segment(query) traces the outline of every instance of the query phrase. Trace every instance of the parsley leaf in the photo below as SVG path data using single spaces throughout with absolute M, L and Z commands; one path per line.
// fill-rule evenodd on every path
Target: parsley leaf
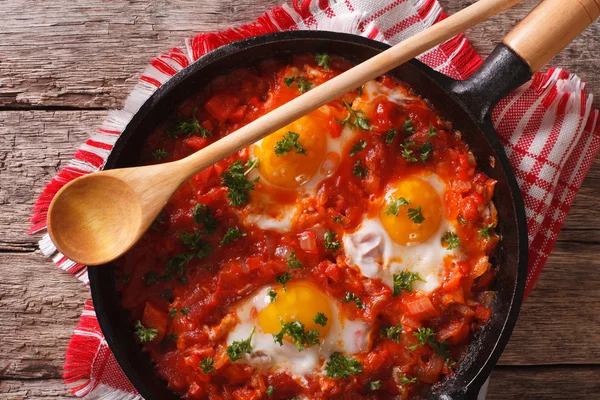
M 347 292 L 345 296 L 341 301 L 346 303 L 351 302 L 355 302 L 357 307 L 357 308 L 362 309 L 365 307 L 361 299 L 354 294 L 355 293 Z
M 398 198 L 390 202 L 388 208 L 384 213 L 386 215 L 393 215 L 397 217 L 399 214 L 400 207 L 409 205 L 411 204 L 409 200 L 407 200 L 403 197 L 398 197 Z
M 327 250 L 331 250 L 336 251 L 340 248 L 340 244 L 339 240 L 336 240 L 336 233 L 332 231 L 327 231 L 324 235 L 324 246 Z
M 200 362 L 200 367 L 205 375 L 206 374 L 207 374 L 214 371 L 214 359 L 210 357 L 207 357 Z
M 353 174 L 358 177 L 360 178 L 364 178 L 368 175 L 369 171 L 361 162 L 360 160 L 357 160 L 353 167 Z
M 361 139 L 362 140 L 360 140 L 354 144 L 349 154 L 350 156 L 354 156 L 355 155 L 362 150 L 366 148 L 367 144 L 367 142 L 366 141 Z
M 243 167 L 241 159 L 231 165 L 229 169 L 221 175 L 222 180 L 222 185 L 229 189 L 228 196 L 230 204 L 237 207 L 245 205 L 249 200 L 249 191 L 254 190 L 255 187 L 254 183 L 259 179 L 258 177 L 251 181 L 248 181 L 246 175 L 259 166 L 259 160 L 255 159 L 247 162 Z
M 301 78 L 297 79 L 296 83 L 297 83 L 298 90 L 302 93 L 306 92 L 310 90 L 312 85 L 313 85 L 313 82 L 306 81 L 302 76 Z
M 396 129 L 390 129 L 384 136 L 384 142 L 388 144 L 392 144 L 394 140 L 397 135 L 397 133 Z
M 412 286 L 413 282 L 418 281 L 425 282 L 418 273 L 415 273 L 407 271 L 402 271 L 398 274 L 393 274 L 393 296 L 395 297 L 399 295 L 404 291 L 408 292 L 412 291 Z
M 190 310 L 190 308 L 188 307 L 186 307 L 179 310 L 179 311 L 183 316 L 184 314 L 184 316 L 189 314 Z
M 295 345 L 299 352 L 303 351 L 305 347 L 308 347 L 320 344 L 319 333 L 317 330 L 305 330 L 304 324 L 299 321 L 284 322 L 280 317 L 281 329 L 278 333 L 272 334 L 275 343 L 279 343 L 283 347 L 283 337 L 286 335 L 290 337 Z
M 356 127 L 366 131 L 373 129 L 368 118 L 364 117 L 364 111 L 360 110 L 356 110 L 352 109 L 350 104 L 343 98 L 343 103 L 348 111 L 348 115 L 344 120 L 340 120 L 336 119 L 336 121 L 344 126 L 348 126 L 353 129 Z
M 324 53 L 320 54 L 316 54 L 315 59 L 317 63 L 317 65 L 322 67 L 327 71 L 329 71 L 331 58 L 327 53 Z
M 415 209 L 416 208 L 409 208 L 407 214 L 409 219 L 411 219 L 414 223 L 419 224 L 423 223 L 425 219 L 422 213 L 422 208 L 423 207 L 419 206 Z
M 335 215 L 332 219 L 334 223 L 335 222 L 338 223 L 343 224 L 344 220 L 344 217 L 336 216 Z
M 306 155 L 306 150 L 298 140 L 300 136 L 299 134 L 291 131 L 289 131 L 281 140 L 277 142 L 274 148 L 274 152 L 278 157 L 286 154 L 295 149 L 295 154 L 301 154 Z
M 407 374 L 403 374 L 400 379 L 401 383 L 404 385 L 412 384 L 417 383 L 417 378 L 415 377 L 409 379 L 406 375 Z
M 267 387 L 266 392 L 266 393 L 268 397 L 272 397 L 275 390 L 275 387 L 271 385 Z
M 416 146 L 415 142 L 411 141 L 406 141 L 399 146 L 402 148 L 401 156 L 404 158 L 409 162 L 416 162 L 418 161 L 414 154 L 414 149 L 411 149 L 411 147 Z
M 325 367 L 326 376 L 330 378 L 348 378 L 352 375 L 358 374 L 363 371 L 363 366 L 359 361 L 336 352 L 332 354 L 330 358 Z
M 183 244 L 191 250 L 195 250 L 203 246 L 203 241 L 201 240 L 202 234 L 200 231 L 196 232 L 192 232 L 180 231 L 179 238 Z
M 412 122 L 414 122 L 410 119 L 407 119 L 404 123 L 402 128 L 404 132 L 408 134 L 412 134 L 415 133 L 415 129 Z
M 241 232 L 238 226 L 234 226 L 236 227 L 228 227 L 227 231 L 220 243 L 221 246 L 224 246 L 228 244 L 238 240 L 242 237 L 246 236 L 246 232 Z
M 216 230 L 217 226 L 217 222 L 216 218 L 212 214 L 210 208 L 205 204 L 197 204 L 194 208 L 192 216 L 195 223 L 202 228 L 202 232 L 206 234 L 212 233 Z
M 283 274 L 276 278 L 276 282 L 282 285 L 284 291 L 286 291 L 286 283 L 293 278 L 289 272 L 284 272 Z
M 427 134 L 427 137 L 430 138 L 436 136 L 438 136 L 438 132 L 436 128 L 430 125 L 429 130 Z
M 286 86 L 289 87 L 293 84 L 295 80 L 295 76 L 290 76 L 292 77 L 284 77 L 283 80 Z
M 369 384 L 369 386 L 370 390 L 375 391 L 379 390 L 381 387 L 381 381 L 379 380 L 375 381 L 371 381 Z
M 138 320 L 135 325 L 135 332 L 139 339 L 142 343 L 150 342 L 157 338 L 158 334 L 158 330 L 153 328 L 147 328 L 143 326 L 139 320 Z
M 175 308 L 171 308 L 169 311 L 169 316 L 173 318 L 177 316 L 178 314 L 177 309 Z
M 432 154 L 433 150 L 433 147 L 432 142 L 428 141 L 421 146 L 420 146 L 418 150 L 420 154 L 419 157 L 421 161 L 425 162 L 429 159 Z
M 464 225 L 468 222 L 460 215 L 459 214 L 457 218 L 458 222 L 462 225 Z
M 243 355 L 252 351 L 251 340 L 255 331 L 255 327 L 254 326 L 249 336 L 247 339 L 240 341 L 235 341 L 230 345 L 228 346 L 226 351 L 231 361 L 234 362 L 241 359 Z
M 145 285 L 151 285 L 160 281 L 162 279 L 161 278 L 156 272 L 150 271 L 144 275 L 142 279 Z
M 390 339 L 396 343 L 399 343 L 400 336 L 403 330 L 403 328 L 400 322 L 396 326 L 392 326 L 382 329 L 381 334 L 384 337 L 386 337 Z
M 291 252 L 290 256 L 286 262 L 289 267 L 292 268 L 301 268 L 303 264 L 297 258 L 297 256 L 295 252 Z
M 478 232 L 480 236 L 487 239 L 491 238 L 491 236 L 493 233 L 493 227 L 494 227 L 493 223 L 479 229 Z
M 318 312 L 313 319 L 313 322 L 323 327 L 325 327 L 327 323 L 328 319 L 324 313 L 320 312 Z
M 180 135 L 184 134 L 188 137 L 195 133 L 199 133 L 203 138 L 208 138 L 206 137 L 212 136 L 212 132 L 201 126 L 199 122 L 196 117 L 197 107 L 194 107 L 191 118 L 184 120 L 179 121 L 174 124 L 168 128 L 166 130 L 167 135 L 173 138 L 176 138 Z
M 447 250 L 457 249 L 461 242 L 460 239 L 457 234 L 449 231 L 447 231 L 447 233 L 446 231 L 441 239 L 441 242 L 447 244 Z
M 154 150 L 151 154 L 152 156 L 155 160 L 161 160 L 167 158 L 169 155 L 167 151 L 163 148 L 162 148 Z
M 361 96 L 363 92 L 363 86 L 361 86 L 356 89 L 358 96 Z
M 409 349 L 414 351 L 417 347 L 426 345 L 431 343 L 431 341 L 435 341 L 435 334 L 431 328 L 418 328 L 417 332 L 413 332 L 413 334 L 419 341 L 420 342 L 416 345 L 410 346 Z
M 276 300 L 277 296 L 277 292 L 276 292 L 271 288 L 269 288 L 267 292 L 267 293 L 270 298 L 271 303 L 272 303 Z

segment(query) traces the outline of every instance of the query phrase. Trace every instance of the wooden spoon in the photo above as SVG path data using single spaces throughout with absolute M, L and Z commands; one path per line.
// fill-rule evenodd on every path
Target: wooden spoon
M 137 242 L 150 225 L 178 187 L 200 171 L 294 121 L 310 112 L 400 65 L 437 45 L 516 4 L 523 0 L 480 0 L 474 4 L 330 80 L 199 151 L 183 159 L 173 162 L 149 166 L 102 171 L 81 177 L 64 186 L 55 196 L 49 208 L 47 222 L 49 234 L 59 251 L 72 260 L 85 265 L 97 265 L 109 262 L 121 256 Z

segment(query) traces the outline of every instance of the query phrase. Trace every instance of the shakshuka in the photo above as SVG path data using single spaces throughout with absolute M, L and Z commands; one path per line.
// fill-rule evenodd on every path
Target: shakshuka
M 400 399 L 424 397 L 432 385 L 454 372 L 462 351 L 478 329 L 490 319 L 494 293 L 488 289 L 496 273 L 489 260 L 499 239 L 494 230 L 498 218 L 492 199 L 496 182 L 477 170 L 475 157 L 458 132 L 406 84 L 386 75 L 365 84 L 196 175 L 178 190 L 140 242 L 118 261 L 117 281 L 124 307 L 132 313 L 131 329 L 155 363 L 157 371 L 172 390 L 187 399 Z M 282 104 L 314 88 L 353 66 L 348 61 L 326 54 L 308 54 L 267 61 L 252 68 L 240 69 L 219 77 L 176 108 L 172 115 L 150 135 L 143 149 L 142 163 L 149 164 L 177 160 L 205 147 Z

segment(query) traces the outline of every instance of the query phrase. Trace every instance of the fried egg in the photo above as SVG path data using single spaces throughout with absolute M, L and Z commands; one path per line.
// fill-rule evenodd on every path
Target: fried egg
M 315 195 L 321 182 L 330 177 L 337 171 L 341 162 L 341 152 L 344 144 L 357 133 L 346 127 L 340 136 L 334 138 L 330 133 L 329 124 L 331 120 L 331 107 L 324 106 L 299 119 L 250 146 L 249 151 L 250 157 L 260 159 L 259 168 L 249 175 L 250 179 L 259 178 L 251 195 L 252 212 L 246 217 L 246 222 L 255 225 L 264 230 L 286 231 L 290 229 L 297 213 L 302 211 L 295 204 L 299 199 Z M 290 133 L 298 135 L 297 140 L 303 150 L 299 151 L 295 148 L 283 154 L 276 152 L 277 145 Z
M 350 320 L 344 316 L 340 307 L 323 292 L 310 282 L 301 281 L 287 283 L 285 291 L 281 286 L 261 288 L 249 299 L 235 307 L 233 311 L 236 315 L 239 322 L 230 332 L 227 338 L 227 344 L 248 339 L 252 333 L 251 344 L 252 350 L 239 361 L 250 365 L 258 369 L 271 372 L 281 370 L 300 377 L 310 372 L 315 372 L 321 369 L 332 353 L 339 352 L 350 355 L 370 350 L 370 325 L 364 321 Z M 304 325 L 305 331 L 316 330 L 319 334 L 319 344 L 299 349 L 291 340 L 290 336 L 284 335 L 281 346 L 274 338 L 273 334 L 277 334 L 282 329 L 282 322 L 298 321 Z M 314 318 L 319 313 L 323 313 L 327 319 L 325 326 L 315 323 Z M 273 301 L 269 295 L 272 289 L 278 294 Z
M 453 226 L 445 217 L 442 196 L 445 186 L 436 174 L 419 176 L 412 176 L 394 183 L 385 192 L 376 217 L 366 218 L 355 231 L 344 235 L 343 242 L 347 263 L 358 268 L 364 277 L 380 279 L 389 286 L 393 288 L 393 276 L 404 271 L 418 273 L 424 282 L 416 281 L 413 285 L 413 289 L 431 292 L 440 286 L 444 270 L 444 258 L 449 257 L 458 257 L 459 249 L 448 250 L 442 243 L 441 239 L 446 232 L 454 232 Z M 417 223 L 418 218 L 410 219 L 410 210 L 419 210 L 423 218 L 422 223 Z

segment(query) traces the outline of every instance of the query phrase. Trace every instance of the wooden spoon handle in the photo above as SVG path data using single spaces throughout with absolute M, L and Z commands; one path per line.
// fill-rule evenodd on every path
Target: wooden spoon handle
M 600 16 L 600 0 L 544 0 L 504 38 L 503 43 L 513 50 L 529 64 L 532 72 L 536 72 L 546 64 L 593 22 Z
M 222 159 L 254 143 L 265 136 L 287 125 L 323 105 L 340 97 L 370 80 L 374 79 L 439 44 L 522 1 L 523 0 L 480 0 L 472 5 L 381 53 L 285 104 L 188 157 L 178 162 L 180 168 L 185 171 L 186 179 Z

